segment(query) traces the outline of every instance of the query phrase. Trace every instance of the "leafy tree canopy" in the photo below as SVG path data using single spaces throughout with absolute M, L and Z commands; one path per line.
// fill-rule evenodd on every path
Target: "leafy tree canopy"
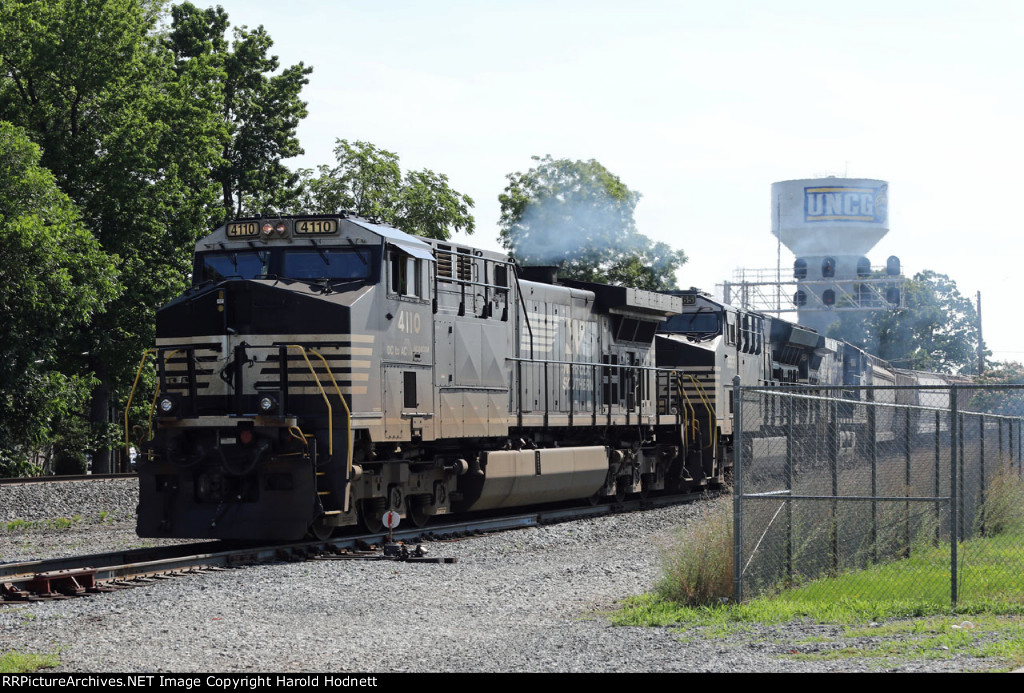
M 308 213 L 331 213 L 346 210 L 365 217 L 378 219 L 410 233 L 437 239 L 448 239 L 453 231 L 462 231 L 471 234 L 475 228 L 475 221 L 469 210 L 474 204 L 471 198 L 450 188 L 447 176 L 425 169 L 402 174 L 398 155 L 367 142 L 338 139 L 334 152 L 337 163 L 334 167 L 319 166 L 315 176 L 311 170 L 302 170 L 303 182 L 301 196 L 293 210 Z
M 88 409 L 97 441 L 108 436 L 109 400 L 125 394 L 142 350 L 153 342 L 153 311 L 180 291 L 191 268 L 191 249 L 196 239 L 224 214 L 216 204 L 219 188 L 209 173 L 220 165 L 229 134 L 215 108 L 224 94 L 216 73 L 204 69 L 201 61 L 182 67 L 161 33 L 164 4 L 155 0 L 4 0 L 0 5 L 0 111 L 42 148 L 41 164 L 52 172 L 59 187 L 80 210 L 83 222 L 112 260 L 121 257 L 120 276 L 124 290 L 102 311 L 92 312 L 90 323 L 66 336 L 77 343 L 62 366 L 62 373 L 95 374 L 96 387 Z M 94 456 L 97 471 L 104 471 L 105 459 Z
M 83 327 L 117 292 L 115 264 L 85 227 L 72 201 L 58 188 L 52 174 L 39 165 L 41 153 L 22 130 L 0 120 L 0 312 L 4 316 L 0 323 L 0 475 L 12 475 L 24 470 L 30 452 L 61 441 L 67 447 L 75 436 L 67 435 L 75 423 L 72 416 L 75 406 L 81 407 L 93 385 L 90 376 L 63 368 L 70 346 L 67 337 Z
M 997 362 L 989 363 L 985 371 L 974 380 L 979 384 L 991 386 L 997 389 L 973 390 L 974 395 L 966 409 L 1016 417 L 1024 416 L 1024 388 L 1014 388 L 998 389 L 998 386 L 1010 385 L 1024 386 L 1024 364 L 1015 361 Z
M 520 263 L 526 265 L 561 265 L 561 275 L 574 279 L 604 282 L 654 290 L 675 288 L 675 273 L 688 259 L 683 251 L 671 249 L 667 244 L 654 242 L 636 230 L 634 210 L 640 196 L 596 160 L 576 161 L 533 156 L 538 164 L 525 173 L 516 172 L 506 176 L 509 182 L 499 199 L 501 206 L 500 239 Z
M 839 322 L 829 330 L 829 335 L 846 340 L 902 368 L 949 373 L 967 373 L 976 368 L 978 335 L 976 310 L 972 302 L 960 294 L 954 281 L 945 275 L 928 270 L 915 275 L 905 286 L 905 309 L 893 311 L 859 312 L 843 312 Z
M 306 104 L 299 96 L 313 69 L 300 62 L 275 73 L 280 65 L 277 56 L 268 54 L 274 43 L 262 25 L 253 30 L 243 26 L 234 29 L 232 42 L 225 38 L 229 23 L 227 14 L 221 7 L 202 9 L 186 2 L 171 8 L 173 24 L 166 41 L 174 54 L 176 72 L 204 91 L 204 106 L 216 114 L 227 135 L 222 141 L 221 160 L 214 168 L 213 177 L 220 185 L 225 217 L 285 207 L 294 199 L 298 177 L 283 164 L 282 160 L 302 154 L 296 134 L 299 121 L 307 115 Z

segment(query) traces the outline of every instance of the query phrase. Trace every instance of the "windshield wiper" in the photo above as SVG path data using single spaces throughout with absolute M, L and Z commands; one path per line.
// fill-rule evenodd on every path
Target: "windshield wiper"
M 318 253 L 323 261 L 325 265 L 329 266 L 330 262 L 328 257 L 325 251 L 317 244 L 315 240 L 310 239 L 311 244 Z

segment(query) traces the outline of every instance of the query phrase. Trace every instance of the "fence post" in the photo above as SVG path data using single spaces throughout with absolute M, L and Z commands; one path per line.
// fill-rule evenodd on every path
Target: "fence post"
M 935 438 L 934 461 L 934 495 L 937 499 L 941 494 L 941 412 L 935 411 Z M 941 502 L 936 500 L 935 509 L 935 545 L 937 546 L 940 538 L 941 522 Z
M 985 455 L 985 418 L 983 414 L 978 416 L 979 422 L 979 453 L 980 467 L 979 472 L 980 476 L 979 497 L 979 512 L 980 514 L 979 525 L 981 536 L 986 536 L 985 506 L 986 490 Z
M 1015 460 L 1014 443 L 1014 421 L 1007 421 L 1008 454 L 1011 464 Z
M 838 400 L 832 398 L 828 404 L 829 422 L 827 438 L 828 451 L 832 478 L 831 524 L 830 528 L 831 534 L 831 564 L 833 574 L 837 574 L 839 569 L 838 504 L 839 430 L 838 419 Z
M 793 486 L 794 438 L 794 427 L 793 423 L 795 400 L 791 393 L 784 399 L 787 423 L 786 441 L 786 463 L 785 482 L 789 495 L 793 496 Z M 786 544 L 786 568 L 788 582 L 792 584 L 794 567 L 793 560 L 793 500 L 786 500 L 786 519 L 787 523 Z
M 733 436 L 734 442 L 734 485 L 733 534 L 734 548 L 734 600 L 737 604 L 743 601 L 742 573 L 743 552 L 742 535 L 742 502 L 744 469 L 743 449 L 745 442 L 743 432 L 743 403 L 741 397 L 741 379 L 737 374 L 733 380 L 734 422 Z
M 998 457 L 1000 464 L 1000 468 L 1002 468 L 1004 456 L 1003 433 L 1003 419 L 1001 415 L 996 419 L 997 425 L 997 443 Z
M 873 563 L 877 563 L 879 559 L 878 552 L 878 538 L 877 463 L 877 447 L 876 408 L 874 404 L 874 391 L 869 389 L 866 393 L 868 450 L 871 467 L 871 494 L 872 498 L 871 505 L 871 559 Z
M 913 436 L 911 429 L 911 409 L 908 405 L 905 411 L 905 485 L 904 495 L 909 498 L 911 494 L 910 488 L 912 481 L 912 460 L 911 462 Z M 910 501 L 905 501 L 904 516 L 904 537 L 905 543 L 903 553 L 904 558 L 910 558 L 911 532 L 911 518 Z
M 958 403 L 958 386 L 950 386 L 950 410 L 949 421 L 951 441 L 950 447 L 951 455 L 950 478 L 950 569 L 951 607 L 956 608 L 958 591 L 957 576 L 958 544 L 959 539 L 958 530 L 959 525 L 958 510 L 958 470 L 959 428 L 957 424 L 959 420 Z
M 965 463 L 965 438 L 964 413 L 958 413 L 957 425 L 958 429 L 958 476 L 959 480 L 958 491 L 958 497 L 959 505 L 958 509 L 959 517 L 959 526 L 958 539 L 966 538 L 965 525 L 966 506 Z

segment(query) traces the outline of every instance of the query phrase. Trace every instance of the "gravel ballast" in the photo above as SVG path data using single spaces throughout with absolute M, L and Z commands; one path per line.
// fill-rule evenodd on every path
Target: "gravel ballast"
M 674 628 L 615 627 L 605 617 L 621 599 L 651 590 L 659 574 L 659 550 L 677 528 L 701 515 L 696 504 L 505 532 L 460 541 L 427 544 L 430 555 L 457 558 L 454 564 L 336 561 L 269 564 L 156 581 L 138 588 L 80 599 L 0 606 L 0 652 L 59 653 L 59 672 L 686 672 L 963 671 L 998 667 L 1000 662 L 968 657 L 898 661 L 796 658 L 791 653 L 815 654 L 851 644 L 838 627 L 807 624 L 752 628 L 749 632 L 714 637 Z M 31 529 L 4 529 L 0 537 L 0 560 L 5 562 L 123 549 L 154 544 L 134 536 L 135 481 L 100 481 L 51 485 L 0 486 L 0 506 L 6 523 L 19 519 L 37 522 Z M 81 516 L 71 529 L 47 528 L 46 519 Z

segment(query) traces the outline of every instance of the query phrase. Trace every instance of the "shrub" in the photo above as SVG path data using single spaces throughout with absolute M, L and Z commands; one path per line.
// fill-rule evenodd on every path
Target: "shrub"
M 1015 470 L 1004 468 L 992 477 L 986 487 L 984 504 L 978 517 L 982 525 L 982 530 L 985 536 L 995 536 L 1005 534 L 1024 534 L 1024 483 Z
M 720 498 L 707 505 L 701 512 L 700 516 L 686 525 L 662 552 L 662 576 L 656 587 L 657 594 L 663 599 L 690 606 L 697 606 L 717 603 L 733 594 L 733 545 L 732 504 L 730 498 Z

